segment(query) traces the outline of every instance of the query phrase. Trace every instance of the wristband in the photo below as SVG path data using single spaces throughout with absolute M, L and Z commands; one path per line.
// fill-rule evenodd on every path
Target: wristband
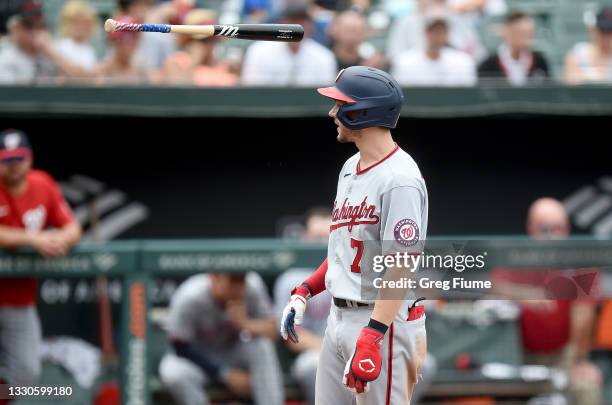
M 372 319 L 370 319 L 368 325 L 368 327 L 379 332 L 384 335 L 387 331 L 388 330 L 388 326 L 376 320 Z
M 301 285 L 296 287 L 291 291 L 291 295 L 299 295 L 305 298 L 306 299 L 310 298 L 312 296 L 311 291 L 309 287 L 306 283 L 302 283 Z

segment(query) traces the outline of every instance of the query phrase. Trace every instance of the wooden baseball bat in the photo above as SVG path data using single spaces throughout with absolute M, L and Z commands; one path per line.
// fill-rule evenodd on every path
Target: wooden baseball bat
M 301 41 L 304 35 L 304 29 L 301 25 L 295 24 L 244 24 L 222 25 L 183 25 L 149 24 L 123 23 L 111 19 L 107 19 L 104 26 L 107 33 L 118 31 L 122 32 L 129 31 L 173 33 L 192 35 L 197 35 L 203 37 L 221 36 L 225 37 L 241 39 L 269 41 L 292 42 L 297 42 Z

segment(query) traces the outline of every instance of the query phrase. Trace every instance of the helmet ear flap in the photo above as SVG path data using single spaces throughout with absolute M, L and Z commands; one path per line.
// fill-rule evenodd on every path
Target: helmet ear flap
M 365 117 L 367 116 L 367 109 L 363 109 L 365 110 L 359 110 L 347 111 L 344 115 L 351 121 L 359 120 L 360 116 Z
M 336 116 L 347 128 L 352 129 L 358 129 L 357 127 L 362 123 L 364 118 L 368 116 L 368 109 L 355 110 L 351 110 L 347 111 L 341 108 L 338 112 Z
M 338 115 L 344 115 L 345 119 L 351 122 L 355 122 L 360 120 L 368 115 L 368 108 L 355 109 L 352 104 L 345 104 L 338 110 Z
M 372 107 L 357 109 L 351 109 L 350 105 L 345 105 L 338 110 L 336 117 L 344 126 L 352 130 L 359 130 L 371 127 L 395 128 L 398 121 L 401 108 L 398 106 Z M 384 115 L 385 123 L 380 123 L 379 117 Z
M 350 129 L 355 129 L 355 125 L 357 124 L 358 120 L 358 115 L 356 115 L 357 111 L 345 111 L 341 109 L 336 113 L 336 118 L 346 127 Z

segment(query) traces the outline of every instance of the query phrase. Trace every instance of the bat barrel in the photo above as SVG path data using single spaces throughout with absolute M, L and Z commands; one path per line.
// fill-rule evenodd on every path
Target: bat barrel
M 301 25 L 295 24 L 236 24 L 232 25 L 214 25 L 214 35 L 241 39 L 267 41 L 297 42 L 302 40 L 304 35 L 304 29 Z

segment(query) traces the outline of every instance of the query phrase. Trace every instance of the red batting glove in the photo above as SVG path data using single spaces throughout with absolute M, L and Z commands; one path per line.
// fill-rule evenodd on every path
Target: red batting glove
M 375 380 L 380 375 L 382 364 L 381 347 L 384 336 L 381 332 L 365 326 L 357 339 L 355 351 L 347 363 L 344 372 L 343 383 L 347 389 L 358 394 L 368 391 L 368 387 L 367 382 Z

